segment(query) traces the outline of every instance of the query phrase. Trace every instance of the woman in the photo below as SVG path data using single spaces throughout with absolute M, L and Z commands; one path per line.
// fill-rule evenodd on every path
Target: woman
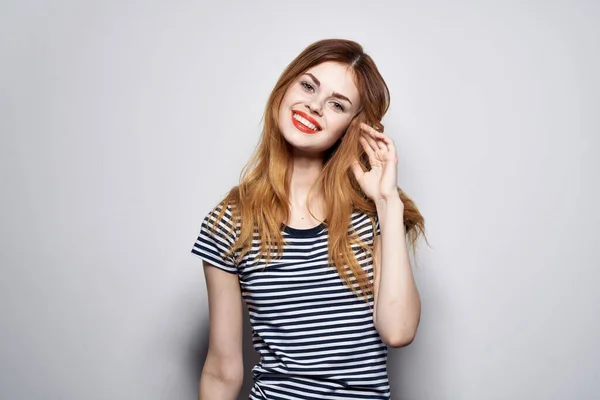
M 420 315 L 420 300 L 412 274 L 405 237 L 413 248 L 424 227 L 423 218 L 413 203 L 397 186 L 397 153 L 393 142 L 384 132 L 380 121 L 390 105 L 388 88 L 371 58 L 353 41 L 332 39 L 317 42 L 306 48 L 283 72 L 268 100 L 260 145 L 237 186 L 205 217 L 192 252 L 202 258 L 207 285 L 210 319 L 209 348 L 200 383 L 200 400 L 236 399 L 243 380 L 242 347 L 242 298 L 247 305 L 253 330 L 253 344 L 262 359 L 253 369 L 254 384 L 249 399 L 390 399 L 390 391 L 386 366 L 387 346 L 398 347 L 408 345 L 415 337 Z

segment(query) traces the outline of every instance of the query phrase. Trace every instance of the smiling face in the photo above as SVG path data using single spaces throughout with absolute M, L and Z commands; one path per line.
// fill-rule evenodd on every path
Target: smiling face
M 360 109 L 360 97 L 359 92 L 355 84 L 352 70 L 346 65 L 333 62 L 325 62 L 311 68 L 294 80 L 286 91 L 279 108 L 279 128 L 286 141 L 293 147 L 295 154 L 301 154 L 320 155 L 329 148 L 342 136 L 352 119 Z

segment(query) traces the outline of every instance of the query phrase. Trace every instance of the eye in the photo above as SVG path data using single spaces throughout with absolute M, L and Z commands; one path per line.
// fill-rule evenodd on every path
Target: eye
M 303 88 L 308 91 L 313 92 L 314 92 L 314 87 L 309 83 L 305 81 L 301 81 L 300 83 Z
M 344 111 L 344 108 L 340 103 L 334 102 L 331 103 L 335 106 L 334 107 L 340 111 Z

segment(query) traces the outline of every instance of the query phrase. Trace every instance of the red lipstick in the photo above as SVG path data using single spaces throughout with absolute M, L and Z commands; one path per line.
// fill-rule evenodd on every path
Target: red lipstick
M 305 133 L 313 134 L 323 129 L 320 125 L 316 120 L 305 113 L 301 111 L 296 110 L 292 110 L 292 114 L 291 115 L 294 126 L 299 130 Z M 294 113 L 298 114 L 301 117 L 307 120 L 315 126 L 318 130 L 313 130 L 294 118 Z

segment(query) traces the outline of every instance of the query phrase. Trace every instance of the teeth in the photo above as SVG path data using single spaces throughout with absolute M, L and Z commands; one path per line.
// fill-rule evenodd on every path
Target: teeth
M 294 113 L 293 117 L 295 119 L 311 129 L 316 131 L 317 130 L 316 126 L 304 118 L 299 115 L 295 113 Z

